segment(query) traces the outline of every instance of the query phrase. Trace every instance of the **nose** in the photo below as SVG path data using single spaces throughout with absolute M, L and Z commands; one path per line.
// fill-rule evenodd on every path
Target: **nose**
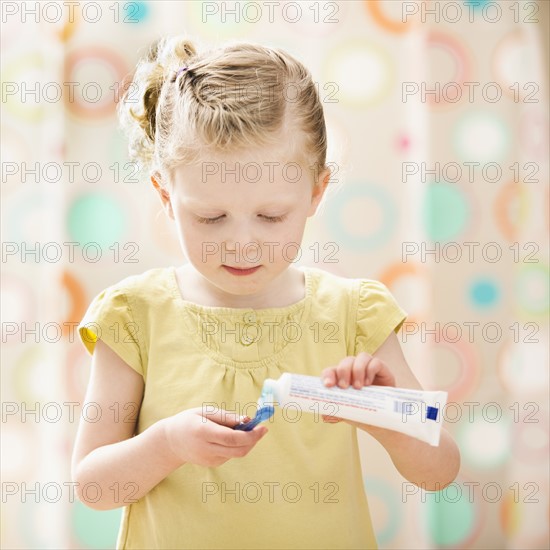
M 222 244 L 222 250 L 228 254 L 235 254 L 234 261 L 240 264 L 252 264 L 257 263 L 255 260 L 261 253 L 260 241 L 255 234 L 250 224 L 242 222 L 238 222 L 227 228 L 228 234 Z
M 226 225 L 226 229 L 227 233 L 224 243 L 227 250 L 236 250 L 241 249 L 248 244 L 255 241 L 253 228 L 250 222 L 242 220 L 233 220 L 233 222 Z

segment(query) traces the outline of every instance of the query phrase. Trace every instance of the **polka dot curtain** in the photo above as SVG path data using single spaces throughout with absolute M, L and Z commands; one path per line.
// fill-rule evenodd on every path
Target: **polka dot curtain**
M 246 39 L 286 49 L 310 67 L 325 108 L 329 137 L 329 159 L 334 169 L 333 188 L 318 215 L 307 222 L 300 264 L 317 266 L 346 277 L 368 277 L 383 281 L 410 315 L 399 336 L 408 361 L 424 387 L 449 391 L 449 402 L 442 415 L 462 450 L 462 467 L 456 482 L 437 494 L 424 491 L 402 480 L 382 447 L 360 433 L 365 485 L 380 548 L 549 548 L 548 453 L 548 85 L 545 52 L 545 2 L 465 0 L 451 2 L 370 0 L 337 2 L 158 2 L 3 3 L 2 10 L 2 448 L 2 546 L 6 548 L 114 548 L 122 509 L 96 512 L 78 502 L 71 484 L 70 459 L 91 362 L 75 335 L 75 328 L 91 299 L 107 286 L 146 269 L 184 263 L 173 226 L 165 216 L 152 186 L 128 161 L 125 141 L 116 123 L 115 108 L 122 87 L 149 43 L 161 34 L 187 33 L 208 46 L 230 39 Z

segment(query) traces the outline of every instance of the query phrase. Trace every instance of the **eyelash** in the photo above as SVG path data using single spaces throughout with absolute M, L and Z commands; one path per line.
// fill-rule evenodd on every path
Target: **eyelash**
M 224 217 L 220 216 L 216 218 L 197 218 L 198 223 L 204 223 L 209 224 L 216 223 Z M 282 215 L 284 216 L 279 216 L 273 217 L 263 216 L 263 218 L 267 221 L 271 223 L 275 223 L 283 221 L 286 217 L 286 215 Z

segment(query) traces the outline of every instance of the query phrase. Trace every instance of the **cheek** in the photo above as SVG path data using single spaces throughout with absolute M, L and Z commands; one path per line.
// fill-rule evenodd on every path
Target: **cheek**
M 176 220 L 177 230 L 179 234 L 180 241 L 186 250 L 188 255 L 195 257 L 200 256 L 205 245 L 203 243 L 211 239 L 206 236 L 206 231 L 191 220 L 187 219 L 179 213 Z
M 234 260 L 234 256 L 226 256 L 224 253 L 224 248 L 223 244 L 226 237 L 226 231 L 214 225 L 209 225 L 201 224 L 191 219 L 180 218 L 181 222 L 179 226 L 180 238 L 186 250 L 186 255 L 196 263 L 209 264 L 228 263 L 227 257 L 230 258 L 229 263 Z
M 301 246 L 305 222 L 304 224 L 299 220 L 284 224 L 271 232 L 265 240 L 271 243 L 276 243 L 273 247 L 276 262 L 282 261 L 285 262 L 292 261 L 299 253 L 298 251 Z
M 300 243 L 303 233 L 303 224 L 295 223 L 286 228 L 283 233 L 283 237 L 286 242 L 296 242 Z
M 285 230 L 288 240 L 294 242 L 301 241 L 304 231 L 307 217 L 299 217 L 294 220 L 288 224 L 288 226 Z

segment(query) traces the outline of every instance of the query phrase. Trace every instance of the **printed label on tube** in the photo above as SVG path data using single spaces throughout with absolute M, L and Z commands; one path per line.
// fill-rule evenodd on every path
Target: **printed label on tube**
M 441 425 L 440 409 L 447 403 L 447 391 L 425 391 L 383 386 L 368 386 L 358 389 L 351 387 L 344 389 L 337 386 L 325 387 L 320 377 L 288 373 L 284 373 L 278 380 L 267 379 L 264 384 L 264 391 L 272 393 L 282 407 L 289 402 L 301 406 L 304 412 L 313 412 L 309 406 L 313 401 L 320 404 L 329 403 L 338 409 L 332 415 L 343 418 L 404 433 L 435 446 L 439 444 Z

